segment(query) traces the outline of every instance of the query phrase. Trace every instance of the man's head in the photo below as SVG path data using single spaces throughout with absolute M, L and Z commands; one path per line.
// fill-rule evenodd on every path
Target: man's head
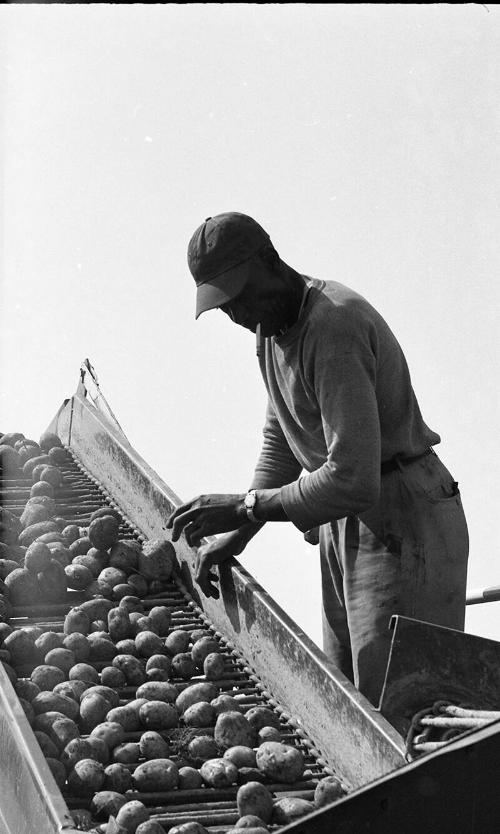
M 269 235 L 257 222 L 247 215 L 235 212 L 227 212 L 206 219 L 193 234 L 188 247 L 188 264 L 197 286 L 196 318 L 207 310 L 222 306 L 236 297 L 244 288 L 249 278 L 251 259 L 271 243 Z

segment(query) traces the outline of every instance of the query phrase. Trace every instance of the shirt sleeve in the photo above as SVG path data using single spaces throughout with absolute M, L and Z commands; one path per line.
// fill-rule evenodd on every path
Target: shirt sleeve
M 255 489 L 277 488 L 296 480 L 300 475 L 302 468 L 291 450 L 280 425 L 270 400 L 268 400 L 265 423 L 263 431 L 264 438 L 262 447 L 250 488 Z
M 368 335 L 354 325 L 343 334 L 332 327 L 327 330 L 312 329 L 304 346 L 304 377 L 310 381 L 312 394 L 317 400 L 327 452 L 326 460 L 321 467 L 282 487 L 280 495 L 285 512 L 298 529 L 304 532 L 313 527 L 326 522 L 365 511 L 377 501 L 380 489 L 381 444 L 380 425 L 376 396 L 376 357 L 370 346 Z

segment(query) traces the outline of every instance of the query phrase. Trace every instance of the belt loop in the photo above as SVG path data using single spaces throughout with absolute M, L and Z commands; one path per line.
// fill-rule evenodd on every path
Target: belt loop
M 396 464 L 396 465 L 400 471 L 401 472 L 403 472 L 403 466 L 399 455 L 397 455 L 393 458 Z

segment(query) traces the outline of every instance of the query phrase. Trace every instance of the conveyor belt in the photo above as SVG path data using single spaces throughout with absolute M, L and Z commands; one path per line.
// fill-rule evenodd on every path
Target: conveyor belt
M 225 659 L 225 675 L 214 683 L 223 691 L 237 698 L 243 712 L 257 705 L 266 705 L 279 716 L 282 741 L 299 748 L 305 756 L 306 770 L 302 779 L 295 784 L 267 784 L 276 797 L 288 795 L 312 800 L 317 781 L 333 772 L 302 728 L 298 719 L 287 713 L 265 688 L 236 647 L 228 642 L 221 633 L 215 630 L 202 610 L 193 599 L 178 577 L 173 577 L 159 593 L 148 597 L 143 602 L 146 611 L 156 605 L 166 605 L 172 616 L 171 628 L 189 631 L 200 629 L 218 640 Z M 173 826 L 189 820 L 196 820 L 214 831 L 223 831 L 237 822 L 236 795 L 238 785 L 223 789 L 203 788 L 188 791 L 179 789 L 162 793 L 132 793 L 129 798 L 142 800 L 167 831 Z M 87 527 L 92 512 L 106 506 L 119 510 L 97 481 L 88 474 L 69 449 L 67 462 L 59 467 L 64 475 L 64 484 L 56 493 L 56 514 L 70 524 Z M 15 607 L 10 623 L 13 627 L 36 626 L 45 631 L 62 631 L 65 614 L 86 598 L 83 592 L 67 591 L 68 604 Z M 1 505 L 19 517 L 29 497 L 31 479 L 3 480 L 0 495 Z M 182 759 L 182 729 L 162 732 L 177 752 L 171 758 L 180 764 Z M 122 515 L 120 538 L 144 541 L 145 537 Z M 69 809 L 90 808 L 90 801 L 64 793 L 64 798 Z M 121 704 L 134 699 L 136 688 L 128 686 L 118 690 Z M 181 690 L 204 677 L 198 676 L 188 681 L 177 678 L 170 679 Z M 137 741 L 142 732 L 129 732 L 125 741 Z M 111 661 L 90 662 L 99 671 Z M 193 732 L 205 735 L 213 733 L 213 727 Z M 19 670 L 21 676 L 31 674 L 32 666 Z M 142 760 L 129 766 L 133 771 Z M 277 830 L 278 826 L 271 826 L 270 830 Z

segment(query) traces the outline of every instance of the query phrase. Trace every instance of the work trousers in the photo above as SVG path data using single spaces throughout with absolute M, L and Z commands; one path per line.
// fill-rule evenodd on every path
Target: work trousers
M 384 680 L 392 635 L 389 626 L 391 616 L 396 614 L 460 630 L 464 629 L 467 562 L 469 539 L 458 485 L 434 452 L 382 474 L 380 499 L 376 506 L 359 516 L 350 516 L 321 526 L 320 531 L 320 546 L 323 602 L 323 643 L 325 653 L 374 705 L 378 706 Z

